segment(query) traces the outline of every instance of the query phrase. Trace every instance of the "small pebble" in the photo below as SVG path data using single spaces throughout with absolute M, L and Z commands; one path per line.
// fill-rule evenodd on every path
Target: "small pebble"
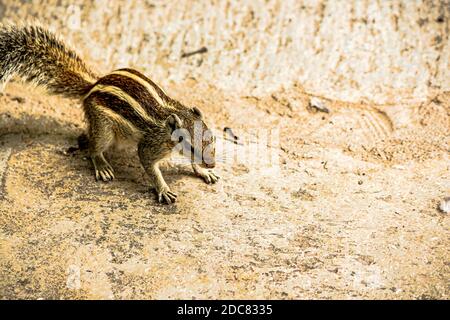
M 10 99 L 13 101 L 15 101 L 21 104 L 25 103 L 25 99 L 21 97 L 16 96 Z
M 234 134 L 231 128 L 227 127 L 225 127 L 224 130 L 224 132 L 230 136 L 233 140 L 237 140 L 240 138 Z
M 445 197 L 441 202 L 439 206 L 439 209 L 444 213 L 450 213 L 450 197 Z
M 79 148 L 77 147 L 69 147 L 68 149 L 64 151 L 65 155 L 67 155 L 72 154 L 79 150 Z
M 310 99 L 309 107 L 316 110 L 317 111 L 328 113 L 330 112 L 323 101 L 317 98 L 314 97 Z

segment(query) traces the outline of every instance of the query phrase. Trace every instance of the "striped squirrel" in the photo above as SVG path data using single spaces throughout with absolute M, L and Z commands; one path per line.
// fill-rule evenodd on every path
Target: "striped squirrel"
M 40 26 L 27 25 L 25 26 L 0 26 L 0 84 L 5 84 L 12 75 L 18 75 L 24 80 L 45 88 L 49 94 L 57 94 L 70 98 L 81 99 L 88 126 L 87 133 L 87 148 L 94 167 L 96 179 L 106 181 L 114 179 L 114 170 L 104 157 L 104 152 L 114 144 L 124 141 L 130 141 L 137 145 L 138 155 L 143 166 L 157 192 L 159 202 L 173 203 L 178 195 L 174 194 L 165 181 L 159 168 L 160 161 L 168 156 L 175 147 L 180 146 L 191 161 L 194 172 L 208 183 L 216 183 L 219 178 L 210 168 L 215 167 L 215 138 L 205 123 L 201 112 L 197 107 L 190 108 L 171 98 L 155 83 L 138 71 L 128 68 L 116 70 L 102 77 L 97 76 L 79 57 L 76 53 L 49 31 Z

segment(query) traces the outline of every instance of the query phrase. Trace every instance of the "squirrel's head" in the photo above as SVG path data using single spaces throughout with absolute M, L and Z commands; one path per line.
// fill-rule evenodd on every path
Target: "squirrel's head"
M 203 114 L 196 106 L 187 110 L 187 114 L 183 114 L 183 120 L 175 113 L 171 114 L 166 120 L 166 127 L 169 131 L 172 140 L 177 146 L 177 144 L 181 145 L 183 154 L 191 159 L 192 162 L 207 168 L 215 168 L 215 137 L 213 133 L 204 122 Z

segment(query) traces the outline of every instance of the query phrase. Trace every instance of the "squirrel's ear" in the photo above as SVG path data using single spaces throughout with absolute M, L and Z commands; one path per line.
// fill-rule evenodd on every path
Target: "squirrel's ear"
M 180 118 L 175 114 L 171 114 L 171 115 L 167 117 L 166 122 L 166 126 L 168 129 L 170 134 L 171 134 L 176 130 L 181 128 L 182 126 L 182 122 Z
M 202 114 L 201 110 L 196 107 L 193 107 L 192 110 L 195 115 L 197 115 L 200 119 L 203 118 L 203 114 Z

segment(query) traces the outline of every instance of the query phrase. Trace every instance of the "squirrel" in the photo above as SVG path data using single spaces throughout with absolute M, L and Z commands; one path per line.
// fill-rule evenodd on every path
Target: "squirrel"
M 220 177 L 210 169 L 215 167 L 215 137 L 205 123 L 202 112 L 196 107 L 188 107 L 176 100 L 169 97 L 161 87 L 137 70 L 126 68 L 116 70 L 104 76 L 99 76 L 84 63 L 74 50 L 70 48 L 53 33 L 43 27 L 34 25 L 16 26 L 0 26 L 0 84 L 5 85 L 13 75 L 18 75 L 25 81 L 44 87 L 48 93 L 81 100 L 87 125 L 87 132 L 79 137 L 79 143 L 87 138 L 87 149 L 94 168 L 96 180 L 109 181 L 114 179 L 114 170 L 105 158 L 104 154 L 112 145 L 128 140 L 137 145 L 138 156 L 156 191 L 159 202 L 172 203 L 176 201 L 177 196 L 169 187 L 162 176 L 159 166 L 160 161 L 167 157 L 176 146 L 180 145 L 183 152 L 190 158 L 195 174 L 204 179 L 206 183 L 216 183 Z M 192 145 L 191 140 L 197 142 Z

